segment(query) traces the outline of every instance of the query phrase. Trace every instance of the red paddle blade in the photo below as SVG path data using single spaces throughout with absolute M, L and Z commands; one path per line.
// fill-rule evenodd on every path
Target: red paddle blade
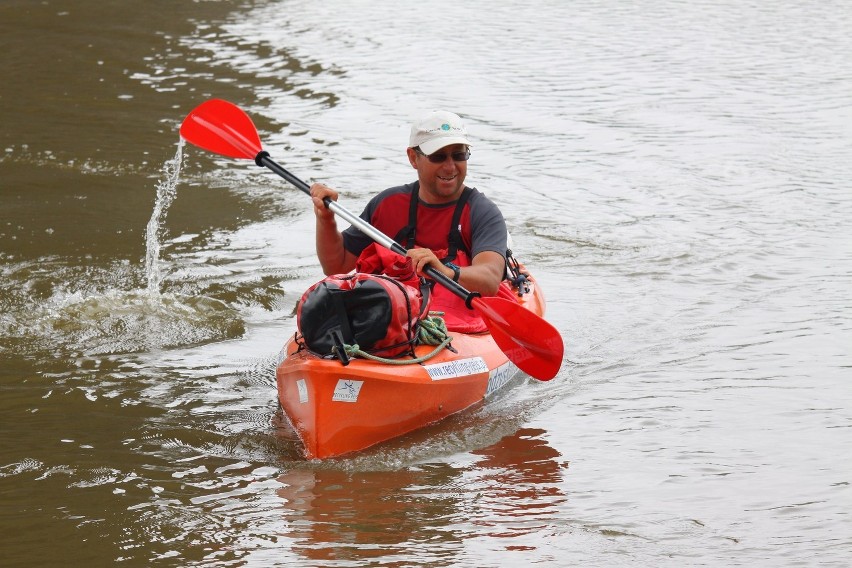
M 563 340 L 560 333 L 549 323 L 534 313 L 514 302 L 498 297 L 480 297 L 473 300 L 472 305 L 476 308 L 488 327 L 494 340 L 507 357 L 522 370 L 534 378 L 544 381 L 554 378 L 561 367 L 564 350 Z
M 254 159 L 262 150 L 258 133 L 249 116 L 241 109 L 232 103 L 219 99 L 211 99 L 197 106 L 184 120 L 180 128 L 181 137 L 192 144 L 214 153 L 235 158 Z

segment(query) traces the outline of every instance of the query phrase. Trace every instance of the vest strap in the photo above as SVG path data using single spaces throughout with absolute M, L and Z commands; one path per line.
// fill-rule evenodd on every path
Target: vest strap
M 419 202 L 419 181 L 414 183 L 412 192 L 410 196 L 408 224 L 398 232 L 394 240 L 407 249 L 415 247 L 416 233 L 417 210 Z
M 448 239 L 448 249 L 447 256 L 441 262 L 446 262 L 454 260 L 459 249 L 463 250 L 469 258 L 470 252 L 465 245 L 462 238 L 460 230 L 460 220 L 465 206 L 472 192 L 470 188 L 465 187 L 457 203 L 451 223 L 450 231 Z

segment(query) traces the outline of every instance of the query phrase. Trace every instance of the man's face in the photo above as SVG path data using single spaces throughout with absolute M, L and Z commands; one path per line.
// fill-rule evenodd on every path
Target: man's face
M 408 153 L 409 159 L 413 167 L 417 170 L 420 183 L 420 198 L 427 203 L 442 203 L 457 200 L 464 186 L 467 168 L 467 161 L 456 159 L 466 155 L 468 148 L 462 144 L 453 144 L 439 149 L 428 157 L 417 150 L 409 148 Z

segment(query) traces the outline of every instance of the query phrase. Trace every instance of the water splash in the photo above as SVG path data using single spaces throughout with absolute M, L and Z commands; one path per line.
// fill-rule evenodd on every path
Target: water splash
M 238 313 L 221 301 L 203 296 L 179 296 L 168 293 L 127 292 L 109 291 L 103 294 L 68 303 L 49 319 L 52 330 L 62 338 L 62 343 L 75 345 L 76 349 L 88 355 L 143 352 L 159 349 L 190 346 L 241 337 L 245 331 L 245 326 Z
M 147 290 L 120 290 L 113 279 L 114 270 L 105 275 L 88 272 L 85 279 L 70 275 L 67 280 L 76 283 L 73 289 L 57 283 L 52 285 L 52 295 L 37 301 L 25 297 L 11 324 L 23 328 L 22 333 L 31 337 L 26 342 L 36 348 L 44 346 L 56 351 L 63 346 L 70 350 L 88 355 L 140 352 L 198 344 L 240 337 L 245 332 L 244 324 L 238 313 L 221 301 L 203 296 L 187 296 L 160 292 L 162 274 L 159 266 L 162 231 L 168 208 L 175 199 L 183 158 L 184 141 L 180 139 L 174 158 L 164 163 L 162 179 L 158 182 L 154 208 L 146 229 L 146 251 L 145 268 L 147 279 Z M 24 269 L 26 281 L 32 281 L 31 272 Z M 55 278 L 56 272 L 51 270 L 50 277 Z
M 159 236 L 161 229 L 161 224 L 165 219 L 168 208 L 174 200 L 177 191 L 176 187 L 178 182 L 183 159 L 184 140 L 180 139 L 177 148 L 175 157 L 164 164 L 162 170 L 165 177 L 157 183 L 157 194 L 154 209 L 146 230 L 146 256 L 145 267 L 147 279 L 147 290 L 150 295 L 159 295 L 162 277 L 159 264 L 160 246 Z

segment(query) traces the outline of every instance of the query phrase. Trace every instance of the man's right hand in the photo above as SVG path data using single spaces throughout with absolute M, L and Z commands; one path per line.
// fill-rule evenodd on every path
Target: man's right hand
M 325 206 L 324 199 L 327 197 L 336 202 L 339 196 L 338 192 L 321 183 L 313 183 L 310 188 L 310 193 L 314 206 L 314 212 L 318 219 L 322 221 L 327 221 L 333 219 L 334 214 L 330 209 Z

